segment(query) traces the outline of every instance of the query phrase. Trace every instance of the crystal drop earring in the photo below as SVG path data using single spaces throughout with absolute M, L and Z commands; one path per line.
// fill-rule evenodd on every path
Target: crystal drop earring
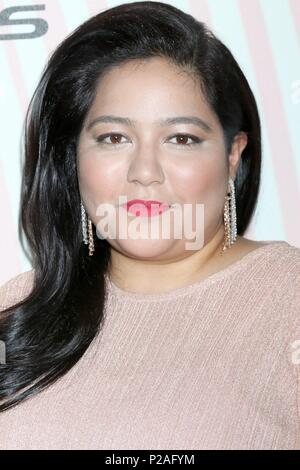
M 89 256 L 92 256 L 95 249 L 94 246 L 94 242 L 92 226 L 92 222 L 89 217 L 88 217 L 82 202 L 81 200 L 81 212 L 82 230 L 83 240 L 84 244 L 88 244 L 89 252 Z
M 231 247 L 232 244 L 236 241 L 237 237 L 237 227 L 236 206 L 235 189 L 234 182 L 230 176 L 229 179 L 229 185 L 230 189 L 227 193 L 227 196 L 225 197 L 224 212 L 224 225 L 225 233 L 223 245 L 222 253 L 226 250 Z

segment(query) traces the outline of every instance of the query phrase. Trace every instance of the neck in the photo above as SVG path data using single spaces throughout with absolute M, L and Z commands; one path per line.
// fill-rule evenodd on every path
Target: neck
M 167 291 L 193 283 L 205 278 L 212 273 L 218 270 L 228 255 L 226 251 L 222 252 L 224 237 L 224 227 L 222 224 L 215 234 L 201 249 L 194 252 L 190 250 L 185 251 L 181 257 L 158 260 L 151 259 L 147 260 L 143 260 L 132 258 L 121 253 L 112 247 L 110 265 L 108 274 L 113 283 L 118 287 L 126 291 L 140 293 L 158 293 Z

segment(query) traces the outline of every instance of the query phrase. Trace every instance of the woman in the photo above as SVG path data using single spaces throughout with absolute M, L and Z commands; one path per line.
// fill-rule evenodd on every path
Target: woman
M 6 362 L 1 364 L 0 397 L 0 449 L 300 449 L 297 342 L 300 338 L 299 318 L 300 296 L 300 249 L 284 241 L 255 241 L 243 237 L 257 203 L 261 163 L 260 121 L 255 100 L 247 81 L 229 50 L 199 21 L 168 4 L 148 1 L 121 5 L 98 14 L 80 26 L 60 44 L 48 62 L 33 97 L 26 118 L 25 149 L 20 223 L 28 241 L 33 269 L 8 281 L 1 289 L 1 339 L 6 348 Z M 149 230 L 170 228 L 170 237 L 149 237 Z M 133 204 L 121 208 L 120 195 Z M 178 237 L 176 229 L 193 227 Z M 198 207 L 200 211 L 187 211 L 187 225 L 183 210 Z M 108 208 L 108 217 L 103 217 L 102 207 Z M 154 207 L 152 199 L 165 204 Z M 127 223 L 124 238 L 119 234 Z M 198 244 L 187 243 L 196 236 Z M 139 237 L 140 229 L 148 236 Z

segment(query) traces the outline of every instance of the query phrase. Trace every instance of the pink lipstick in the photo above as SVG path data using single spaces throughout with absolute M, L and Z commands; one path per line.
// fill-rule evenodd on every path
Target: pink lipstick
M 135 199 L 121 205 L 122 207 L 126 208 L 127 211 L 136 216 L 147 216 L 149 217 L 161 214 L 170 208 L 169 204 L 154 200 L 147 200 Z

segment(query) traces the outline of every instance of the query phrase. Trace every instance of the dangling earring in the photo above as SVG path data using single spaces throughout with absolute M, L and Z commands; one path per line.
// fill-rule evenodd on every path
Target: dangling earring
M 92 227 L 92 222 L 89 217 L 88 218 L 84 207 L 82 201 L 81 202 L 81 212 L 82 230 L 83 240 L 84 244 L 88 244 L 89 246 L 89 256 L 92 256 L 95 249 L 94 247 L 94 243 Z
M 236 206 L 235 191 L 234 182 L 230 176 L 229 181 L 230 190 L 225 198 L 224 213 L 224 223 L 225 235 L 223 245 L 222 253 L 227 249 L 231 247 L 232 244 L 236 241 L 237 237 L 237 231 L 236 210 Z

